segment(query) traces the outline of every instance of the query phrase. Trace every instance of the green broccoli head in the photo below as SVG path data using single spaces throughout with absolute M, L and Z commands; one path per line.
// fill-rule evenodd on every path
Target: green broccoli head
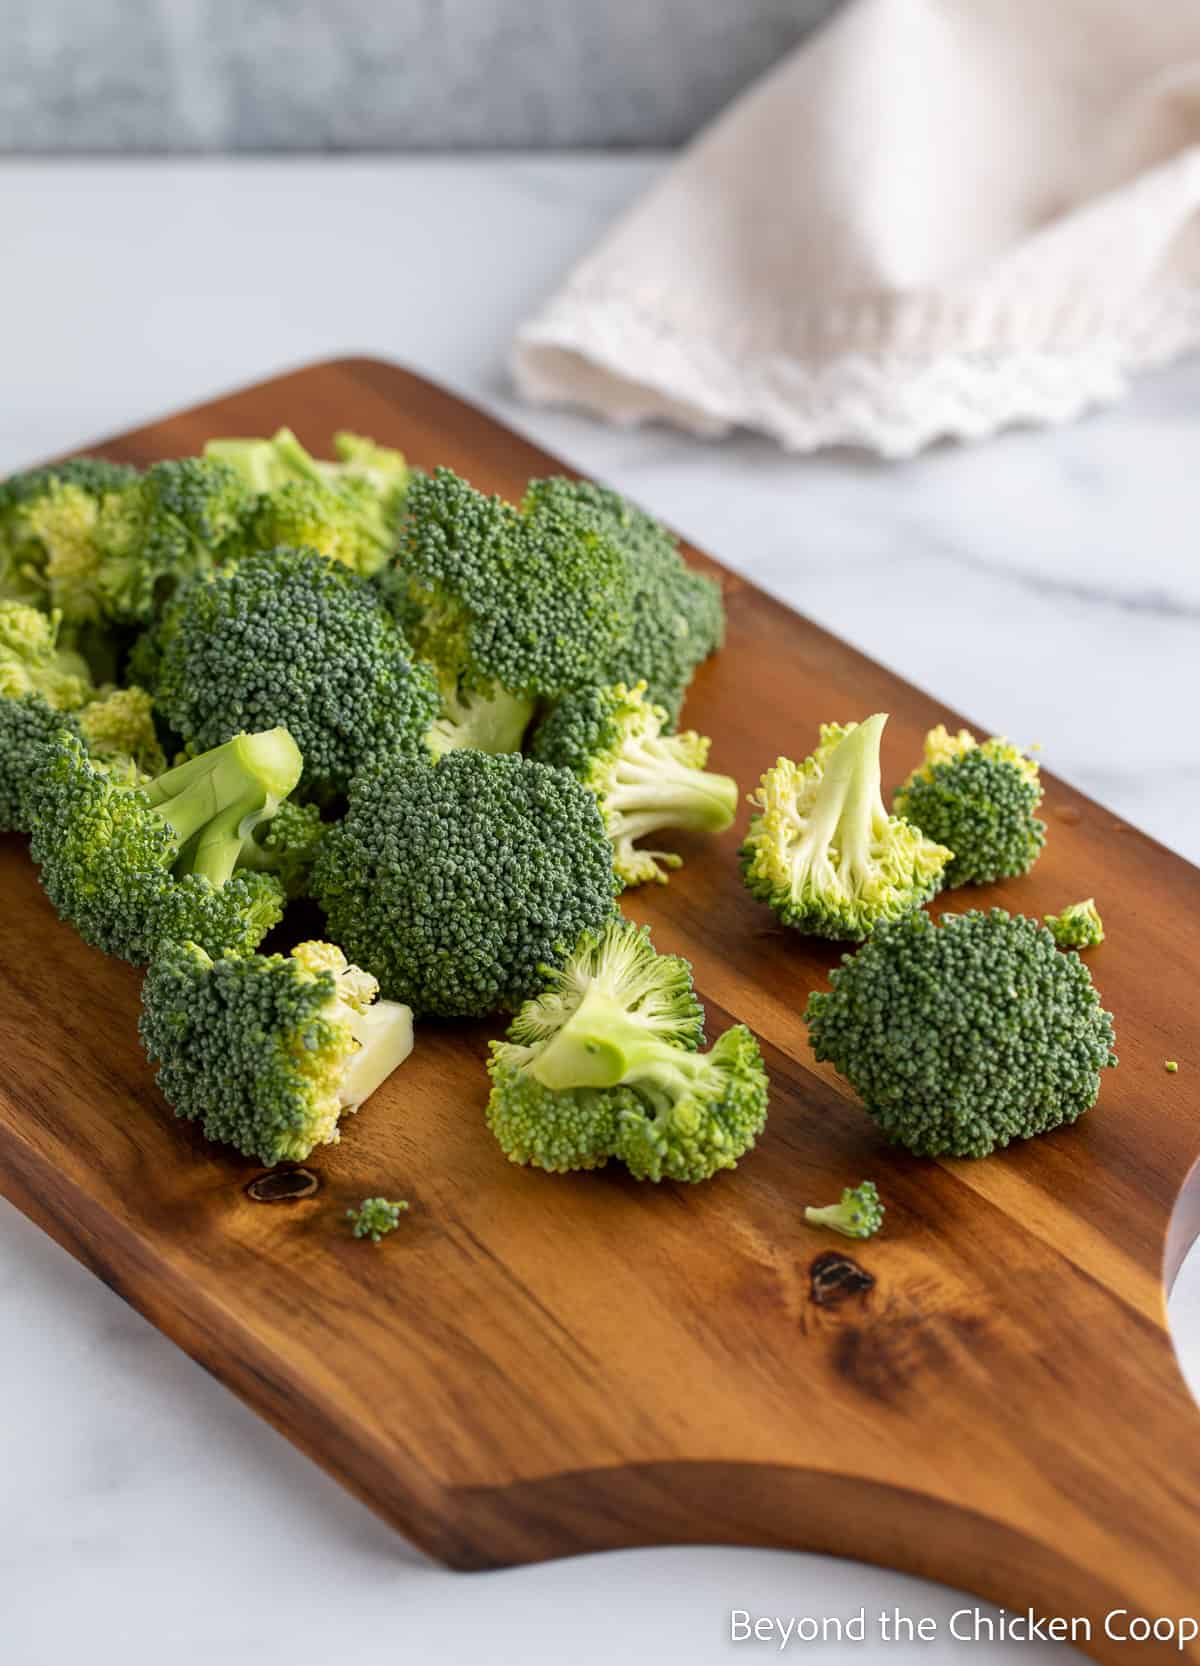
M 122 497 L 138 478 L 135 469 L 94 458 L 82 458 L 15 475 L 0 485 L 0 597 L 39 602 L 56 609 L 71 624 L 100 619 L 104 607 L 98 584 L 100 556 L 96 535 L 103 502 Z
M 256 499 L 237 472 L 219 461 L 196 457 L 156 463 L 131 487 L 104 499 L 95 534 L 100 556 L 97 580 L 104 615 L 121 623 L 146 623 L 187 580 L 204 576 L 239 552 Z
M 540 761 L 570 770 L 597 798 L 613 847 L 616 872 L 626 885 L 667 881 L 668 870 L 682 865 L 678 854 L 638 848 L 637 841 L 671 827 L 700 832 L 722 832 L 732 824 L 737 808 L 737 784 L 732 778 L 705 770 L 710 742 L 694 732 L 666 736 L 667 711 L 649 701 L 644 681 L 628 688 L 623 684 L 589 688 L 565 696 L 536 732 L 532 752 Z
M 47 613 L 32 605 L 4 599 L 0 603 L 0 699 L 17 699 L 30 694 L 39 695 L 48 706 L 57 711 L 73 711 L 86 703 L 94 693 L 86 664 L 77 653 L 59 647 L 60 615 L 56 612 Z
M 271 875 L 233 873 L 244 846 L 259 821 L 270 816 L 298 780 L 302 760 L 287 730 L 240 736 L 147 782 L 91 758 L 79 736 L 63 728 L 39 753 L 38 766 L 25 796 L 32 833 L 31 852 L 49 901 L 89 944 L 138 964 L 150 959 L 163 942 L 193 939 L 211 952 L 250 952 L 282 915 L 283 891 Z
M 1046 826 L 1034 815 L 1043 795 L 1037 763 L 1002 737 L 994 737 L 979 745 L 966 729 L 953 736 L 941 725 L 925 736 L 923 764 L 908 779 L 895 796 L 895 811 L 954 854 L 944 877 L 949 887 L 1021 876 L 1033 867 L 1045 842 Z
M 600 931 L 586 932 L 560 971 L 547 971 L 545 989 L 517 1012 L 504 1042 L 493 1042 L 489 1064 L 492 1086 L 487 1113 L 489 1126 L 510 1160 L 555 1172 L 600 1167 L 611 1157 L 621 1161 L 636 1179 L 699 1181 L 730 1167 L 753 1145 L 765 1122 L 769 1084 L 756 1041 L 743 1025 L 727 1031 L 708 1053 L 701 1053 L 703 1012 L 694 994 L 689 963 L 675 956 L 655 954 L 646 929 L 614 920 Z
M 79 730 L 75 714 L 57 711 L 39 694 L 25 694 L 12 698 L 0 698 L 0 832 L 9 831 L 28 833 L 31 829 L 29 793 L 34 776 L 47 750 L 62 731 L 78 738 Z
M 1045 914 L 1044 919 L 1060 948 L 1077 949 L 1096 946 L 1104 940 L 1104 932 L 1102 920 L 1094 900 L 1090 898 L 1065 907 L 1059 914 Z
M 784 924 L 813 935 L 841 939 L 864 939 L 881 923 L 916 909 L 938 891 L 950 853 L 900 817 L 889 816 L 881 798 L 880 741 L 887 714 L 878 714 L 857 725 L 822 725 L 818 750 L 799 765 L 782 757 L 764 776 L 751 802 L 757 807 L 740 853 L 743 878 L 751 894 L 771 907 Z
M 923 1156 L 982 1157 L 1016 1139 L 1029 1138 L 1075 1121 L 1097 1101 L 1101 1071 L 1116 1064 L 1112 1015 L 1103 1009 L 1087 969 L 1075 954 L 1060 954 L 1048 929 L 1031 919 L 996 910 L 943 916 L 937 925 L 922 911 L 879 925 L 868 942 L 831 974 L 831 991 L 811 994 L 806 1013 L 814 1054 L 845 1076 L 888 1138 Z
M 625 555 L 634 578 L 628 629 L 594 680 L 601 684 L 646 682 L 649 700 L 667 710 L 667 727 L 674 728 L 688 687 L 699 664 L 721 645 L 726 624 L 720 584 L 687 566 L 679 552 L 676 538 L 654 519 L 609 488 L 559 477 L 539 483 L 542 492 L 564 518 L 575 518 L 615 544 Z
M 346 1211 L 346 1217 L 351 1223 L 352 1235 L 358 1239 L 369 1238 L 371 1242 L 377 1244 L 398 1227 L 402 1214 L 409 1209 L 408 1201 L 391 1201 L 381 1197 L 371 1197 L 363 1200 L 361 1204 Z
M 293 480 L 260 497 L 247 537 L 252 549 L 268 550 L 280 545 L 308 548 L 362 576 L 371 576 L 389 560 L 395 549 L 398 534 L 381 510 L 377 496 L 365 481 L 351 479 L 339 484 L 322 480 Z
M 848 1237 L 864 1239 L 871 1237 L 881 1228 L 885 1211 L 874 1182 L 867 1180 L 854 1187 L 844 1188 L 839 1203 L 823 1207 L 806 1206 L 805 1217 L 809 1224 L 827 1228 Z
M 500 691 L 529 700 L 552 697 L 588 683 L 628 631 L 632 583 L 628 564 L 621 552 L 595 529 L 563 514 L 542 483 L 532 483 L 520 508 L 478 492 L 447 468 L 416 479 L 408 491 L 404 541 L 395 581 L 403 587 L 392 600 L 418 651 L 435 664 L 446 687 L 459 693 L 489 697 Z
M 127 759 L 139 776 L 153 777 L 165 771 L 166 763 L 154 724 L 153 701 L 144 689 L 132 685 L 125 688 L 107 690 L 83 707 L 77 714 L 79 730 L 89 752 L 96 758 L 106 760 Z
M 290 429 L 281 427 L 271 438 L 227 438 L 210 441 L 205 448 L 205 457 L 233 467 L 254 492 L 267 495 L 292 482 L 305 481 L 333 483 L 360 482 L 370 487 L 383 511 L 395 527 L 412 474 L 402 452 L 379 444 L 372 439 L 346 431 L 336 433 L 333 442 L 335 461 L 319 459 L 310 454 Z
M 353 958 L 378 978 L 385 994 L 410 1004 L 418 1016 L 472 1016 L 517 1006 L 540 987 L 543 964 L 561 964 L 583 930 L 599 925 L 612 914 L 616 888 L 611 849 L 594 798 L 567 774 L 516 755 L 497 756 L 468 750 L 447 753 L 437 764 L 391 761 L 355 780 L 344 819 L 328 828 L 320 842 L 312 885 L 333 933 Z
M 151 964 L 144 981 L 139 1029 L 146 1054 L 159 1065 L 158 1085 L 178 1117 L 199 1123 L 204 1134 L 268 1165 L 305 1159 L 318 1144 L 337 1142 L 341 1116 L 357 1109 L 413 1048 L 411 1012 L 395 1003 L 376 1002 L 376 981 L 349 964 L 335 945 L 319 942 L 301 944 L 288 955 L 227 954 L 215 960 L 194 942 L 167 942 Z
M 415 661 L 405 639 L 368 583 L 310 550 L 279 548 L 250 556 L 204 583 L 189 586 L 172 608 L 155 640 L 158 662 L 155 693 L 164 718 L 195 748 L 212 747 L 244 726 L 286 725 L 304 754 L 303 793 L 324 800 L 347 791 L 351 778 L 368 764 L 389 757 L 425 756 L 425 736 L 439 706 L 433 672 Z

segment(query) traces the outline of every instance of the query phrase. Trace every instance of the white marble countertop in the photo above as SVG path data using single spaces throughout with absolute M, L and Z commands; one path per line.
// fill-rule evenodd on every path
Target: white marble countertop
M 1194 728 L 1200 688 L 1200 358 L 1148 377 L 1127 402 L 1066 431 L 1011 434 L 974 450 L 943 449 L 901 466 L 841 455 L 798 461 L 751 437 L 713 446 L 664 431 L 611 432 L 578 417 L 517 406 L 504 373 L 511 329 L 662 163 L 644 158 L 1 166 L 0 473 L 310 358 L 357 351 L 400 359 L 486 406 L 571 462 L 632 494 L 729 563 L 989 728 L 1043 742 L 1045 763 L 1194 861 L 1200 861 L 1200 755 Z M 0 1203 L 0 1655 L 14 1666 L 52 1666 L 81 1652 L 95 1665 L 347 1666 L 362 1658 L 450 1663 L 727 1660 L 729 1610 L 830 1616 L 889 1606 L 945 1618 L 959 1598 L 894 1574 L 808 1556 L 711 1549 L 638 1552 L 466 1579 L 429 1566 L 4 1203 Z M 1185 1369 L 1200 1392 L 1200 1255 L 1177 1287 L 1172 1316 Z M 859 1646 L 857 1658 L 952 1660 L 954 1644 Z M 981 1643 L 970 1652 L 984 1666 L 1006 1652 Z M 834 1659 L 832 1645 L 807 1647 L 806 1658 Z

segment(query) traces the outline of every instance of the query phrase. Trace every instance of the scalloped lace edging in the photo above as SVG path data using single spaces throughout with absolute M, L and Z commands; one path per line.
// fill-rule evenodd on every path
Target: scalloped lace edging
M 765 432 L 790 450 L 804 452 L 840 444 L 864 447 L 891 459 L 909 456 L 939 439 L 978 439 L 1015 424 L 1057 425 L 1124 394 L 1129 375 L 1200 346 L 1200 286 L 1177 285 L 1148 294 L 1129 315 L 1080 344 L 973 348 L 924 356 L 916 351 L 846 352 L 817 365 L 782 351 L 735 355 L 716 342 L 685 334 L 678 327 L 616 297 L 562 295 L 519 333 L 512 357 L 519 392 L 535 402 L 580 405 L 624 426 L 659 419 L 709 437 L 740 426 Z

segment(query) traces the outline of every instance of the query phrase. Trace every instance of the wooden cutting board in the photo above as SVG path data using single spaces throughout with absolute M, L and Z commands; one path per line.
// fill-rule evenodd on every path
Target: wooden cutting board
M 453 1567 L 472 1570 L 606 1548 L 695 1541 L 797 1547 L 867 1559 L 960 1586 L 1016 1609 L 1091 1619 L 1098 1659 L 1130 1658 L 1102 1633 L 1105 1614 L 1194 1615 L 1200 1603 L 1200 1416 L 1176 1367 L 1163 1293 L 1200 1226 L 1200 872 L 1054 778 L 1048 779 L 1048 849 L 1031 878 L 947 900 L 1039 913 L 1094 893 L 1109 937 L 1088 959 L 1117 1024 L 1121 1064 L 1079 1126 L 983 1162 L 924 1162 L 890 1150 L 829 1068 L 813 1065 L 800 1013 L 836 956 L 829 946 L 785 932 L 740 886 L 737 835 L 682 841 L 687 864 L 668 886 L 629 894 L 627 912 L 652 924 L 656 946 L 691 958 L 713 1034 L 742 1019 L 761 1036 L 774 1087 L 767 1135 L 738 1171 L 696 1188 L 638 1186 L 620 1171 L 556 1178 L 509 1166 L 483 1126 L 485 1026 L 422 1026 L 413 1058 L 310 1165 L 317 1189 L 292 1201 L 255 1201 L 256 1166 L 209 1147 L 167 1112 L 136 1040 L 139 973 L 84 946 L 41 897 L 22 839 L 0 839 L 0 1191 L 408 1538 Z M 693 551 L 725 582 L 728 645 L 697 676 L 685 717 L 713 737 L 713 763 L 749 789 L 778 753 L 809 751 L 818 722 L 890 711 L 883 762 L 889 787 L 907 771 L 930 724 L 959 716 Z M 286 422 L 315 450 L 348 425 L 513 497 L 556 462 L 450 394 L 381 361 L 348 360 L 313 366 L 95 447 L 136 464 L 197 451 L 212 434 L 265 433 Z M 804 1227 L 801 1210 L 870 1175 L 888 1205 L 884 1234 L 861 1246 Z M 378 1192 L 412 1200 L 399 1231 L 380 1248 L 352 1240 L 341 1217 L 349 1205 Z M 1136 1650 L 1137 1660 L 1200 1659 L 1164 1643 Z

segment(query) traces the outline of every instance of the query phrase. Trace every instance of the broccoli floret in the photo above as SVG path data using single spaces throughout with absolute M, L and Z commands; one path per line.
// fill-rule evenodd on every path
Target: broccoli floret
M 874 1183 L 868 1180 L 855 1187 L 844 1188 L 839 1204 L 822 1207 L 806 1206 L 805 1217 L 810 1224 L 830 1229 L 849 1237 L 865 1239 L 871 1237 L 881 1228 L 885 1211 Z
M 242 735 L 145 783 L 117 774 L 89 756 L 81 739 L 63 729 L 43 750 L 26 796 L 32 832 L 31 853 L 50 901 L 88 943 L 138 964 L 150 959 L 163 942 L 193 939 L 211 952 L 252 950 L 282 914 L 283 890 L 273 875 L 233 873 L 256 823 L 272 814 L 299 778 L 302 759 L 285 728 L 261 734 Z
M 730 1167 L 753 1145 L 765 1122 L 769 1084 L 756 1041 L 744 1025 L 728 1030 L 708 1053 L 701 1053 L 703 1013 L 693 991 L 689 964 L 677 956 L 655 954 L 646 929 L 615 920 L 600 932 L 586 932 L 560 972 L 547 971 L 545 989 L 517 1012 L 505 1041 L 492 1043 L 489 1071 L 493 1082 L 487 1113 L 489 1127 L 511 1160 L 556 1172 L 600 1167 L 611 1157 L 622 1161 L 636 1179 L 697 1182 Z
M 1103 924 L 1093 897 L 1066 907 L 1058 915 L 1047 914 L 1043 917 L 1060 948 L 1079 949 L 1099 945 L 1104 939 Z
M 1102 1008 L 1089 972 L 1076 954 L 1060 954 L 1048 929 L 1034 920 L 996 910 L 943 916 L 938 926 L 922 911 L 879 925 L 867 944 L 831 973 L 831 991 L 811 994 L 806 1013 L 814 1054 L 844 1074 L 887 1137 L 921 1156 L 983 1157 L 1014 1139 L 1030 1138 L 1074 1121 L 1096 1103 L 1102 1070 L 1116 1064 L 1112 1015 Z
M 537 701 L 595 681 L 602 663 L 627 636 L 633 579 L 622 551 L 587 523 L 562 513 L 545 483 L 532 482 L 520 509 L 477 491 L 447 468 L 413 481 L 407 496 L 405 531 L 398 566 L 387 575 L 383 590 L 421 655 L 435 664 L 448 705 L 468 710 L 476 733 L 499 727 L 506 751 L 520 744 L 520 731 Z M 480 708 L 495 698 L 502 702 L 502 718 L 496 721 Z
M 328 827 L 319 845 L 312 886 L 333 933 L 353 959 L 377 977 L 385 994 L 410 1004 L 418 1016 L 472 1016 L 517 1006 L 540 987 L 542 965 L 562 963 L 583 930 L 600 925 L 613 911 L 616 882 L 611 850 L 594 797 L 568 774 L 513 754 L 494 757 L 478 751 L 453 751 L 436 764 L 391 762 L 356 779 L 344 819 Z
M 150 777 L 161 774 L 166 769 L 166 761 L 155 729 L 151 696 L 138 686 L 106 690 L 77 713 L 77 720 L 82 738 L 93 757 L 106 760 L 127 759 L 139 776 Z
M 395 554 L 409 471 L 403 454 L 356 435 L 340 432 L 334 440 L 337 462 L 322 461 L 310 455 L 289 429 L 281 429 L 270 439 L 229 439 L 210 442 L 204 454 L 235 468 L 249 487 L 261 494 L 248 539 L 254 548 L 267 549 L 279 544 L 310 547 L 365 576 L 379 571 Z
M 938 891 L 950 853 L 904 820 L 887 814 L 880 792 L 880 741 L 887 714 L 878 714 L 859 724 L 821 726 L 818 750 L 799 765 L 783 757 L 763 777 L 751 801 L 756 808 L 740 853 L 743 878 L 751 894 L 772 908 L 784 924 L 813 935 L 842 939 L 864 939 L 881 923 L 919 907 Z
M 737 808 L 737 784 L 732 778 L 705 770 L 710 742 L 694 732 L 669 736 L 663 733 L 668 713 L 648 700 L 645 682 L 626 688 L 624 684 L 587 689 L 565 696 L 535 734 L 531 755 L 545 763 L 568 769 L 597 797 L 613 847 L 616 872 L 626 885 L 667 881 L 667 871 L 682 865 L 678 854 L 637 848 L 637 841 L 665 829 L 677 828 L 701 832 L 722 832 L 732 824 Z
M 86 664 L 77 653 L 59 647 L 60 614 L 11 600 L 0 601 L 0 699 L 17 699 L 30 694 L 38 695 L 54 710 L 71 711 L 85 704 L 95 694 Z
M 1046 825 L 1034 815 L 1043 795 L 1037 763 L 1003 737 L 994 737 L 979 745 L 966 729 L 953 736 L 941 725 L 925 736 L 923 763 L 896 793 L 895 811 L 953 853 L 944 881 L 950 888 L 1024 875 L 1033 867 L 1045 842 Z
M 293 900 L 309 895 L 312 869 L 326 826 L 316 805 L 289 798 L 282 803 L 274 816 L 256 828 L 252 837 L 243 846 L 238 866 L 276 874 L 288 899 Z
M 342 1114 L 357 1110 L 413 1049 L 411 1012 L 395 1003 L 378 1002 L 376 981 L 349 964 L 339 949 L 325 941 L 300 944 L 288 955 L 228 954 L 215 960 L 193 942 L 167 943 L 145 974 L 139 1030 L 146 1053 L 159 1067 L 157 1083 L 178 1117 L 200 1123 L 204 1134 L 268 1165 L 305 1159 L 318 1144 L 337 1142 Z
M 564 517 L 573 517 L 592 527 L 624 552 L 634 576 L 629 628 L 595 680 L 599 683 L 647 684 L 649 698 L 668 712 L 668 727 L 675 727 L 687 688 L 699 664 L 722 644 L 725 616 L 720 586 L 715 580 L 688 567 L 678 550 L 676 538 L 654 519 L 610 489 L 588 482 L 559 477 L 540 483 L 540 489 Z
M 346 1211 L 346 1217 L 352 1224 L 352 1231 L 355 1238 L 368 1238 L 377 1245 L 388 1234 L 398 1227 L 402 1213 L 409 1209 L 408 1201 L 390 1201 L 380 1197 L 365 1198 L 357 1208 L 351 1208 Z
M 312 551 L 280 548 L 248 557 L 204 583 L 190 586 L 173 606 L 156 640 L 160 658 L 154 694 L 166 719 L 196 749 L 216 745 L 244 726 L 286 725 L 304 756 L 303 794 L 323 801 L 345 792 L 354 773 L 381 758 L 425 756 L 425 735 L 438 709 L 433 673 L 417 661 L 371 585 Z
M 1178 1061 L 1172 1060 L 1164 1061 L 1164 1067 L 1167 1073 L 1173 1074 L 1178 1073 L 1179 1067 Z
M 26 694 L 13 698 L 0 698 L 0 831 L 30 832 L 31 826 L 29 799 L 30 786 L 45 751 L 61 731 L 79 737 L 78 723 L 74 714 L 56 710 L 38 694 Z
M 129 489 L 105 497 L 95 535 L 101 558 L 96 580 L 105 614 L 116 621 L 133 624 L 147 622 L 188 579 L 205 576 L 240 549 L 256 499 L 237 472 L 223 463 L 199 457 L 156 463 Z
M 71 624 L 94 620 L 103 612 L 97 581 L 100 554 L 95 537 L 102 504 L 108 496 L 119 497 L 138 479 L 136 469 L 94 458 L 81 458 L 15 475 L 0 485 L 0 597 L 40 602 L 57 609 Z

